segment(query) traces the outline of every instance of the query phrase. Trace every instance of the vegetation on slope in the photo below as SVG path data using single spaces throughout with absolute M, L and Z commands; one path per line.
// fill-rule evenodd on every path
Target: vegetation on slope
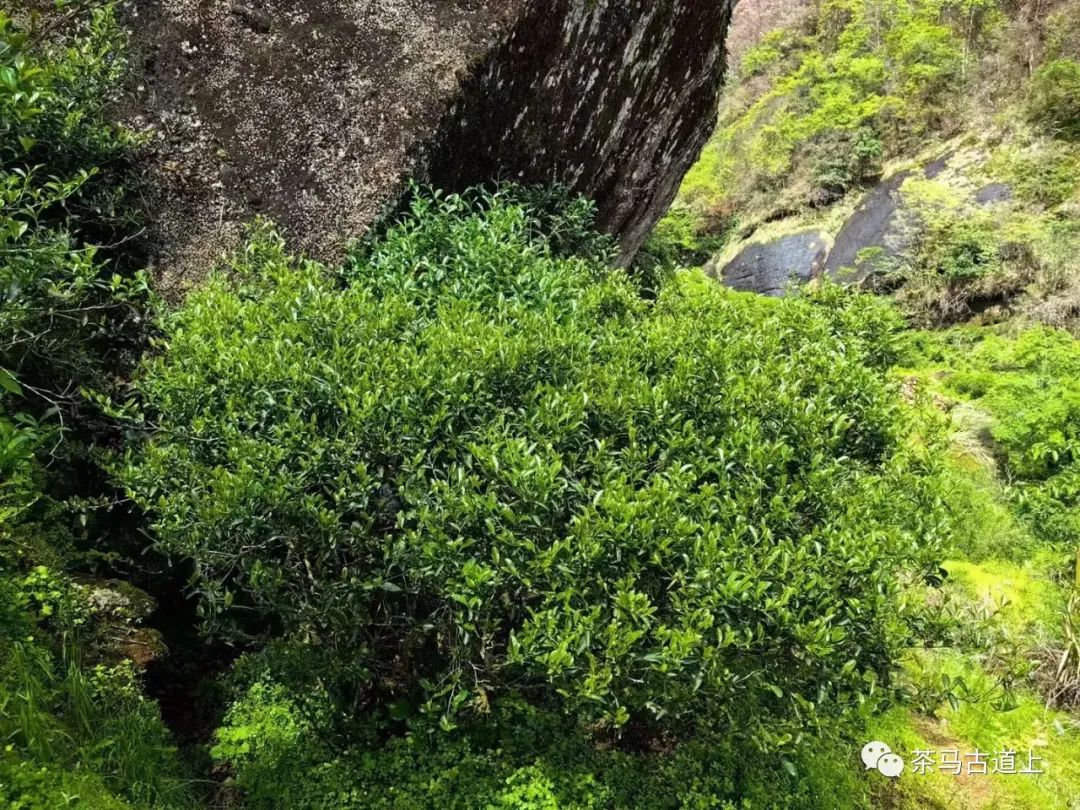
M 1052 326 L 1065 324 L 1076 316 L 1077 249 L 1080 245 L 1080 146 L 1076 141 L 1075 84 L 1080 55 L 1074 2 L 1051 7 L 1021 3 L 834 0 L 806 12 L 794 26 L 771 32 L 746 53 L 728 88 L 717 133 L 684 183 L 679 201 L 658 233 L 653 253 L 674 252 L 687 262 L 700 265 L 711 255 L 724 262 L 716 243 L 753 234 L 763 239 L 812 227 L 837 236 L 841 226 L 881 178 L 893 180 L 902 203 L 887 247 L 857 260 L 876 269 L 867 283 L 884 292 L 896 291 L 904 312 L 921 324 L 942 325 L 981 315 L 988 322 L 1022 311 Z
M 879 261 L 869 286 L 894 296 L 915 326 L 963 325 L 943 331 L 912 332 L 897 370 L 908 396 L 943 414 L 949 423 L 949 509 L 964 516 L 938 598 L 955 631 L 945 648 L 912 652 L 898 678 L 908 689 L 906 704 L 870 721 L 867 734 L 915 749 L 1031 747 L 1051 763 L 1044 778 L 1024 781 L 998 774 L 981 780 L 906 774 L 894 784 L 875 787 L 875 801 L 891 806 L 1074 807 L 1079 798 L 1077 696 L 1077 527 L 1072 484 L 1073 388 L 1080 219 L 1080 169 L 1075 132 L 1075 78 L 1080 52 L 1079 5 L 830 2 L 808 10 L 792 27 L 767 34 L 745 57 L 729 86 L 718 132 L 685 185 L 656 245 L 694 263 L 716 248 L 702 240 L 743 236 L 758 229 L 771 236 L 811 225 L 835 234 L 869 187 L 904 170 L 901 248 Z M 989 205 L 976 192 L 994 189 Z M 842 799 L 836 806 L 860 806 L 855 799 Z M 661 238 L 677 228 L 679 241 Z
M 0 802 L 9 807 L 567 808 L 1074 807 L 1080 794 L 1080 633 L 1076 341 L 1067 331 L 996 313 L 994 325 L 911 332 L 893 301 L 825 284 L 779 302 L 733 293 L 672 264 L 705 256 L 737 227 L 775 214 L 766 201 L 827 214 L 892 165 L 923 161 L 926 138 L 950 135 L 957 87 L 979 93 L 1017 15 L 996 5 L 835 0 L 797 32 L 776 32 L 746 55 L 733 109 L 675 211 L 633 273 L 611 268 L 610 244 L 592 231 L 592 205 L 557 190 L 512 188 L 452 197 L 417 189 L 410 207 L 332 268 L 292 255 L 269 223 L 256 223 L 244 248 L 178 307 L 151 306 L 138 260 L 124 159 L 136 141 L 108 121 L 105 104 L 123 66 L 110 8 L 82 16 L 75 36 L 31 38 L 0 15 L 0 157 L 5 195 L 0 214 L 0 473 Z M 1000 72 L 1025 122 L 992 148 L 978 142 L 976 168 L 912 185 L 920 235 L 901 267 L 900 306 L 921 318 L 942 300 L 936 279 L 970 303 L 976 283 L 1035 268 L 1023 284 L 1042 288 L 1022 314 L 1067 327 L 1078 173 L 1072 102 L 1077 29 L 1050 24 L 1029 76 Z M 175 606 L 194 596 L 206 636 L 230 644 L 239 656 L 223 675 L 203 674 L 198 710 L 208 720 L 177 750 L 141 671 L 162 645 L 144 626 L 147 598 L 115 577 L 133 572 Z M 918 748 L 1034 749 L 1048 766 L 1043 777 L 866 774 L 857 752 L 872 737 L 908 754 Z M 954 188 L 959 179 L 1008 178 L 1016 204 L 980 213 Z M 146 569 L 158 553 L 189 575 L 185 588 Z

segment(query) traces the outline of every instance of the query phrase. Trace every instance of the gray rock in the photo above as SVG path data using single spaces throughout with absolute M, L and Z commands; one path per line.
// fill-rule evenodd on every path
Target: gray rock
M 927 179 L 935 179 L 944 171 L 949 167 L 949 163 L 954 153 L 950 152 L 936 159 L 928 164 L 924 169 L 924 177 Z
M 600 226 L 618 238 L 624 262 L 630 258 L 667 207 L 714 126 L 731 0 L 382 0 L 248 0 L 242 3 L 208 3 L 189 0 L 141 0 L 125 4 L 125 23 L 132 32 L 134 76 L 125 119 L 154 132 L 144 160 L 155 228 L 150 237 L 164 290 L 185 288 L 242 237 L 243 225 L 260 213 L 283 225 L 292 245 L 323 259 L 333 259 L 398 198 L 408 177 L 453 189 L 499 179 L 564 183 L 598 201 Z
M 899 211 L 903 203 L 900 188 L 911 172 L 900 172 L 882 182 L 867 194 L 856 210 L 840 229 L 825 266 L 826 274 L 839 281 L 858 283 L 902 253 L 906 244 L 906 232 Z
M 774 297 L 783 297 L 792 282 L 803 283 L 819 275 L 823 269 L 829 250 L 829 240 L 827 235 L 818 231 L 805 231 L 785 235 L 769 241 L 748 243 L 717 273 L 713 271 L 726 286 L 741 291 L 750 291 Z
M 1010 200 L 1014 197 L 1012 188 L 1009 184 L 1001 182 L 993 182 L 982 187 L 975 192 L 975 201 L 981 205 L 989 205 Z
M 73 583 L 80 596 L 86 613 L 81 631 L 87 644 L 87 649 L 98 659 L 111 662 L 127 659 L 142 669 L 167 652 L 160 632 L 142 625 L 156 607 L 153 598 L 129 583 L 117 580 L 87 579 Z

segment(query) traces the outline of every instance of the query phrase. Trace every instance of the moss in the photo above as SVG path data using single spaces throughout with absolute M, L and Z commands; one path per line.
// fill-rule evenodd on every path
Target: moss
M 906 757 L 908 766 L 895 783 L 878 783 L 875 805 L 916 810 L 930 808 L 1031 810 L 1034 806 L 1051 810 L 1072 810 L 1074 797 L 1080 796 L 1080 732 L 1073 718 L 1064 713 L 1046 710 L 1040 697 L 1030 692 L 1021 692 L 1012 711 L 1002 711 L 989 700 L 959 702 L 955 708 L 943 705 L 936 720 L 899 707 L 870 721 L 865 739 L 881 739 Z M 950 748 L 966 754 L 978 750 L 989 753 L 1012 749 L 1018 752 L 1018 768 L 1025 764 L 1029 748 L 1043 761 L 1035 764 L 1046 772 L 1042 775 L 998 774 L 958 777 L 935 770 L 934 774 L 919 774 L 911 766 L 914 750 L 939 751 Z M 977 692 L 994 692 L 995 682 L 978 664 L 958 653 L 938 656 L 927 664 L 930 673 L 963 680 Z
M 1034 558 L 1025 563 L 1020 563 L 1003 560 L 987 560 L 980 563 L 958 560 L 947 561 L 944 565 L 950 577 L 966 596 L 977 603 L 992 609 L 1000 608 L 998 615 L 1009 633 L 1032 647 L 1041 641 L 1059 635 L 1061 617 L 1065 607 L 1065 600 L 1060 588 L 1050 581 L 1050 569 L 1055 560 L 1038 553 Z
M 871 6 L 851 0 L 834 0 L 819 10 L 815 34 L 805 37 L 792 30 L 775 32 L 744 57 L 741 74 L 753 90 L 747 94 L 738 86 L 729 89 L 720 125 L 702 159 L 687 177 L 680 195 L 687 201 L 727 199 L 763 217 L 779 208 L 831 200 L 874 179 L 880 171 L 880 161 L 896 154 L 928 130 L 942 128 L 947 101 L 962 79 L 963 35 L 952 28 L 939 5 L 925 0 L 891 0 Z M 846 166 L 848 159 L 861 155 L 857 166 Z M 990 25 L 990 19 L 979 17 L 980 25 Z M 842 158 L 845 171 L 835 171 Z
M 1080 185 L 1080 149 L 1074 145 L 1051 141 L 1036 140 L 1030 144 L 1022 146 L 1013 145 L 1003 146 L 995 150 L 986 168 L 993 175 L 1007 181 L 1020 199 L 1039 206 L 1052 207 L 1062 204 L 1073 196 Z

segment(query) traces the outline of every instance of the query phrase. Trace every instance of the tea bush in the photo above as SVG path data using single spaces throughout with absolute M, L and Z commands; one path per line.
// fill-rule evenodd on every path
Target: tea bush
M 648 740 L 638 740 L 644 749 L 635 753 L 598 745 L 571 720 L 516 700 L 497 701 L 488 717 L 447 734 L 424 729 L 380 741 L 372 734 L 354 736 L 345 750 L 334 751 L 327 747 L 305 712 L 287 692 L 274 684 L 258 683 L 228 712 L 212 755 L 232 769 L 251 809 L 287 807 L 293 810 L 413 810 L 443 808 L 466 810 L 496 808 L 577 810 L 632 807 L 644 810 L 809 810 L 818 808 L 824 790 L 841 806 L 864 806 L 868 783 L 848 767 L 847 758 L 830 755 L 843 744 L 829 735 L 819 739 L 819 750 L 808 750 L 786 761 L 744 749 L 728 738 L 713 736 L 673 747 L 670 740 L 655 740 L 660 750 L 645 750 Z
M 135 383 L 151 435 L 115 471 L 137 504 L 149 512 L 161 551 L 194 560 L 203 613 L 213 626 L 251 635 L 273 630 L 365 663 L 368 693 L 416 697 L 447 726 L 512 690 L 618 727 L 633 718 L 681 726 L 719 724 L 783 747 L 820 713 L 843 715 L 884 681 L 909 632 L 894 597 L 903 583 L 931 568 L 944 529 L 933 477 L 934 453 L 907 441 L 901 406 L 885 375 L 900 321 L 887 304 L 832 289 L 776 305 L 707 286 L 691 295 L 679 284 L 666 285 L 655 304 L 643 301 L 622 272 L 607 269 L 602 256 L 558 257 L 517 193 L 417 196 L 408 215 L 336 272 L 287 255 L 279 237 L 263 225 L 232 264 L 163 320 L 161 350 L 144 364 Z
M 110 372 L 132 356 L 142 337 L 141 305 L 146 295 L 145 278 L 130 266 L 132 252 L 116 250 L 132 230 L 123 181 L 123 157 L 135 138 L 109 121 L 104 108 L 124 66 L 119 29 L 110 4 L 101 4 L 88 15 L 82 35 L 56 43 L 35 41 L 0 10 L 0 319 L 0 368 L 19 377 L 39 412 L 50 406 L 69 411 L 79 406 L 79 386 L 106 386 Z

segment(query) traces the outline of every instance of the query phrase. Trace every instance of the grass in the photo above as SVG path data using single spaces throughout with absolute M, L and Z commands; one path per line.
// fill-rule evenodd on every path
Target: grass
M 945 705 L 934 718 L 898 708 L 874 720 L 868 728 L 868 739 L 883 739 L 904 756 L 909 766 L 895 783 L 881 784 L 875 798 L 879 806 L 910 810 L 929 808 L 955 808 L 959 810 L 980 810 L 987 808 L 1073 810 L 1080 806 L 1080 725 L 1074 716 L 1047 709 L 1039 696 L 1027 690 L 1018 696 L 1016 708 L 1004 712 L 987 702 L 962 702 L 955 709 Z M 1045 772 L 1040 775 L 996 773 L 956 776 L 938 771 L 920 774 L 910 767 L 916 750 L 939 752 L 951 749 L 964 753 L 1016 750 L 1018 771 L 1026 762 L 1029 749 L 1042 761 L 1035 764 Z M 955 652 L 938 656 L 929 667 L 936 673 L 970 681 L 975 687 L 993 691 L 993 678 L 967 656 Z
M 894 782 L 877 781 L 873 806 L 910 810 L 918 808 L 1075 810 L 1080 807 L 1080 714 L 1048 708 L 1044 693 L 1053 650 L 1061 650 L 1066 605 L 1072 583 L 1068 563 L 1074 550 L 1062 549 L 1039 538 L 1028 520 L 1018 512 L 1009 476 L 1008 459 L 1023 459 L 1029 435 L 1023 426 L 1056 416 L 1054 401 L 1066 396 L 1073 383 L 1078 345 L 1068 334 L 1043 328 L 1027 329 L 1010 324 L 993 328 L 968 327 L 912 334 L 913 353 L 896 373 L 909 389 L 921 391 L 949 418 L 954 507 L 966 518 L 952 558 L 943 565 L 948 574 L 945 592 L 971 624 L 951 648 L 913 652 L 902 676 L 921 686 L 949 683 L 960 699 L 912 708 L 898 707 L 868 722 L 867 739 L 879 738 L 906 755 L 909 768 Z M 999 774 L 978 775 L 918 774 L 910 767 L 914 750 L 988 752 L 1015 749 L 1020 763 L 1033 750 L 1045 772 L 1041 775 Z
M 1065 607 L 1065 600 L 1061 587 L 1050 580 L 1050 573 L 1053 557 L 1042 552 L 1027 562 L 1019 563 L 1008 560 L 994 559 L 978 563 L 965 560 L 952 560 L 945 563 L 951 581 L 975 604 L 998 607 L 997 615 L 1011 634 L 1033 642 L 1060 637 L 1060 619 Z

